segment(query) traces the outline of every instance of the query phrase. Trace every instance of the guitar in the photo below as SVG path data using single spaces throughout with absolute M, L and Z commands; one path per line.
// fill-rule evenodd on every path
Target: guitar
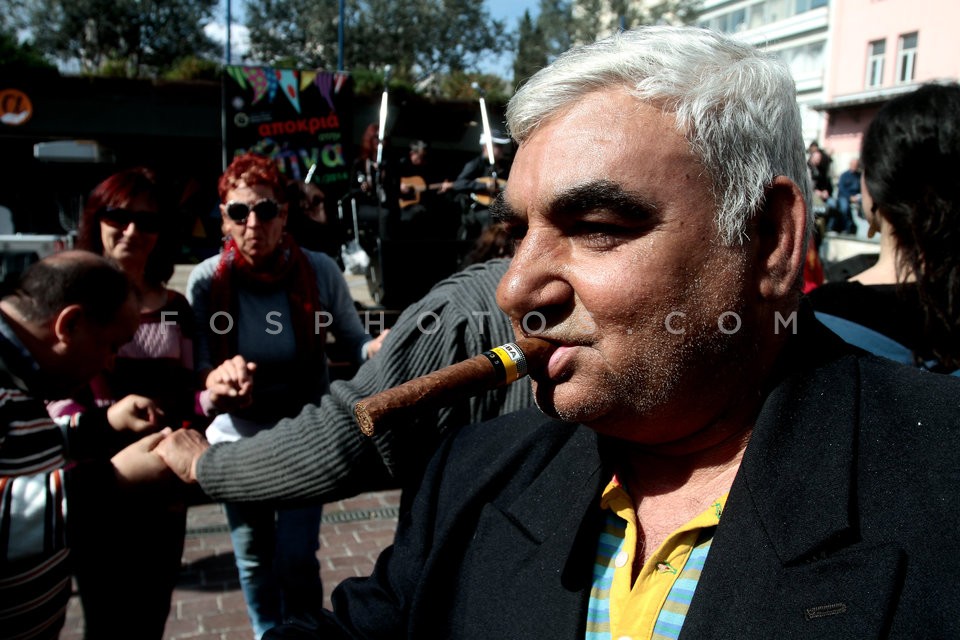
M 428 185 L 422 177 L 418 176 L 400 177 L 401 192 L 400 199 L 400 209 L 419 203 L 421 197 L 421 193 L 428 190 L 433 190 L 440 189 L 444 183 L 433 183 Z M 412 189 L 412 193 L 404 195 L 403 191 L 408 189 Z
M 507 181 L 503 179 L 497 178 L 495 184 L 493 177 L 482 177 L 476 178 L 476 182 L 480 182 L 486 186 L 489 191 L 470 194 L 472 199 L 478 204 L 485 207 L 489 207 L 497 193 L 501 191 L 506 187 Z

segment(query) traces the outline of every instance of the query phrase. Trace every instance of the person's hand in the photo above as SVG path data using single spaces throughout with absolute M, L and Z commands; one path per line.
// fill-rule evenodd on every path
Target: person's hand
M 107 419 L 112 428 L 117 431 L 129 431 L 135 433 L 146 433 L 160 429 L 163 412 L 152 399 L 142 396 L 132 394 L 126 396 L 109 407 L 107 411 Z
M 196 471 L 197 461 L 210 446 L 209 442 L 197 431 L 185 428 L 177 431 L 162 440 L 154 451 L 180 479 L 188 483 L 193 483 L 197 481 Z
M 225 361 L 206 376 L 205 387 L 210 393 L 210 400 L 217 409 L 222 412 L 228 412 L 249 406 L 252 402 L 253 376 L 257 364 L 251 362 L 247 362 L 242 356 L 238 355 Z
M 438 193 L 444 193 L 448 191 L 452 188 L 454 183 L 448 180 L 444 180 L 441 184 L 439 188 Z
M 390 330 L 385 328 L 378 336 L 368 343 L 367 348 L 367 360 L 371 359 L 379 352 L 386 337 Z
M 119 486 L 124 487 L 145 483 L 151 483 L 172 477 L 172 473 L 166 463 L 154 451 L 158 444 L 173 432 L 168 426 L 157 433 L 147 435 L 123 449 L 111 458 L 117 480 Z

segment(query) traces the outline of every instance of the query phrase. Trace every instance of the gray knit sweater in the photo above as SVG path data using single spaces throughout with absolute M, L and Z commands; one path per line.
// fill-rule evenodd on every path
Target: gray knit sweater
M 371 490 L 402 485 L 417 478 L 441 436 L 446 430 L 531 406 L 530 382 L 525 380 L 450 407 L 425 411 L 406 424 L 370 439 L 360 432 L 353 417 L 353 405 L 362 398 L 474 355 L 514 339 L 508 318 L 495 305 L 495 290 L 510 261 L 501 259 L 470 267 L 436 285 L 423 299 L 409 307 L 397 320 L 378 355 L 363 365 L 351 381 L 335 381 L 319 405 L 308 405 L 294 418 L 281 420 L 274 428 L 237 442 L 213 445 L 200 459 L 196 470 L 200 484 L 209 497 L 219 501 L 245 501 L 269 499 L 330 501 Z

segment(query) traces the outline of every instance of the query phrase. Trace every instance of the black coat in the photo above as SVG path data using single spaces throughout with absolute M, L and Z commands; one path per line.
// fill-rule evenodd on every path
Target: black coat
M 920 371 L 849 350 L 817 324 L 815 340 L 795 340 L 792 374 L 780 380 L 768 395 L 732 488 L 680 638 L 769 638 L 960 638 L 960 495 L 960 380 Z M 322 621 L 323 632 L 278 630 L 276 637 L 442 638 L 582 640 L 600 518 L 599 496 L 610 477 L 607 442 L 585 427 L 552 421 L 532 409 L 464 429 L 438 451 L 408 515 L 401 520 L 394 546 L 384 551 L 371 578 L 346 581 L 333 595 L 335 612 Z

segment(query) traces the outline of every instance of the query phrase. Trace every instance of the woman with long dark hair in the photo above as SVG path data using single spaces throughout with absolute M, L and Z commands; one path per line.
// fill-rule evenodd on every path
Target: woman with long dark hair
M 875 352 L 936 371 L 954 372 L 960 369 L 960 178 L 960 84 L 931 84 L 891 100 L 881 108 L 864 137 L 861 154 L 863 173 L 862 206 L 870 224 L 870 235 L 880 232 L 880 253 L 875 265 L 843 282 L 826 284 L 813 291 L 810 297 L 819 316 L 846 339 Z

